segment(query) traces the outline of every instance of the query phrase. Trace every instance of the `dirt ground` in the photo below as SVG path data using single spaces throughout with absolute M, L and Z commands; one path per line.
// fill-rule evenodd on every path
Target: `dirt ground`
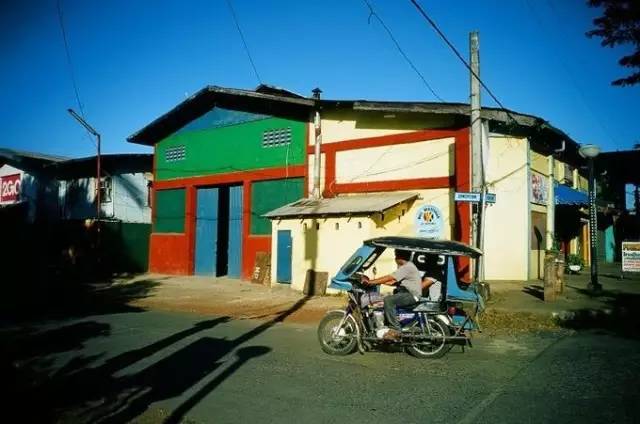
M 347 298 L 343 296 L 323 296 L 307 297 L 285 286 L 268 287 L 228 278 L 184 277 L 149 275 L 144 277 L 160 281 L 150 296 L 134 301 L 133 305 L 157 310 L 189 312 L 206 315 L 228 316 L 235 319 L 249 319 L 268 320 L 277 319 L 281 321 L 300 323 L 318 323 L 328 310 L 344 308 Z M 135 279 L 120 283 L 135 282 Z
M 228 316 L 235 319 L 279 320 L 277 321 L 309 324 L 317 324 L 329 310 L 345 308 L 346 295 L 306 297 L 284 285 L 272 287 L 268 287 L 228 278 L 186 277 L 147 275 L 138 277 L 160 282 L 148 296 L 134 301 L 132 305 L 155 310 L 196 313 L 204 315 Z M 537 314 L 520 311 L 507 311 L 494 308 L 494 302 L 490 302 L 489 307 L 481 317 L 480 322 L 485 333 L 490 335 L 556 329 L 557 325 L 549 314 Z M 134 283 L 136 279 L 121 281 L 121 284 Z M 500 293 L 495 298 L 500 299 Z

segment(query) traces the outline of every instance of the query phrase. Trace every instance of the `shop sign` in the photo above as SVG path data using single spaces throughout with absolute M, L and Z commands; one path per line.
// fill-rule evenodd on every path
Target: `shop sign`
M 547 205 L 548 203 L 548 198 L 549 190 L 548 181 L 547 177 L 541 174 L 536 172 L 531 172 L 530 191 L 530 198 L 532 203 Z
M 18 201 L 19 197 L 21 182 L 21 178 L 20 174 L 14 174 L 0 177 L 0 202 L 14 202 Z
M 442 237 L 443 223 L 443 217 L 442 213 L 438 207 L 433 205 L 424 205 L 418 209 L 415 219 L 416 232 L 417 236 L 432 239 L 439 239 Z
M 622 272 L 640 272 L 640 242 L 622 242 Z

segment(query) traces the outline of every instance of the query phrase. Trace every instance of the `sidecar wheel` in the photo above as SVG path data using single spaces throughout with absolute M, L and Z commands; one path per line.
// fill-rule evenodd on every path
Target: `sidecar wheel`
M 431 342 L 422 342 L 407 346 L 406 349 L 409 354 L 417 358 L 424 359 L 435 359 L 443 357 L 452 347 L 451 343 L 447 345 L 446 340 L 442 339 Z M 429 320 L 429 326 L 430 324 L 432 334 L 445 337 L 451 335 L 450 329 L 446 326 L 435 320 Z
M 343 319 L 345 313 L 341 311 L 331 311 L 321 321 L 318 327 L 318 340 L 323 351 L 328 354 L 342 356 L 347 355 L 354 352 L 357 346 L 357 330 L 355 321 L 350 315 L 340 329 L 338 327 Z

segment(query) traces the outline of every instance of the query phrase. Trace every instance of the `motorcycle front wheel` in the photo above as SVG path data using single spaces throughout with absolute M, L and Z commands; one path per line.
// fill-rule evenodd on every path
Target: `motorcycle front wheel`
M 345 311 L 331 311 L 322 319 L 318 327 L 318 339 L 322 350 L 327 354 L 343 356 L 351 353 L 357 348 L 357 331 L 355 319 L 351 316 L 347 317 L 341 327 L 340 324 L 343 320 L 345 315 Z
M 435 320 L 430 319 L 428 322 L 432 336 L 436 337 L 436 339 L 432 341 L 417 342 L 406 347 L 407 352 L 414 357 L 422 359 L 433 359 L 440 358 L 446 354 L 452 347 L 452 344 L 447 344 L 443 337 L 450 336 L 450 331 L 448 327 Z

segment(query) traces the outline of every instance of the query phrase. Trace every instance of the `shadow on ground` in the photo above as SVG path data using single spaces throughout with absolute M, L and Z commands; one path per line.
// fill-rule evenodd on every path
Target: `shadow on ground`
M 126 423 L 145 413 L 152 403 L 181 396 L 189 389 L 199 384 L 199 389 L 186 399 L 173 411 L 161 420 L 166 423 L 180 423 L 193 408 L 248 361 L 269 353 L 271 349 L 265 346 L 241 346 L 299 309 L 307 302 L 308 297 L 302 299 L 272 319 L 231 340 L 214 336 L 214 327 L 226 323 L 230 318 L 224 317 L 199 322 L 188 328 L 150 344 L 109 358 L 107 351 L 92 355 L 78 353 L 61 366 L 55 363 L 55 353 L 80 351 L 90 339 L 110 337 L 110 325 L 90 320 L 73 323 L 43 330 L 33 327 L 26 327 L 19 330 L 6 330 L 2 332 L 2 377 L 6 387 L 12 388 L 8 398 L 9 410 L 4 411 L 4 415 L 20 417 L 21 422 L 56 423 Z M 127 368 L 156 354 L 161 358 L 156 362 L 134 373 L 126 373 Z M 180 349 L 170 352 L 164 350 L 187 338 L 194 339 Z
M 162 278 L 157 279 L 143 279 L 132 282 L 120 283 L 113 279 L 105 279 L 82 282 L 59 281 L 54 284 L 35 284 L 31 283 L 20 286 L 21 282 L 8 282 L 13 287 L 7 287 L 0 301 L 0 318 L 5 322 L 24 322 L 54 318 L 75 318 L 121 312 L 138 312 L 144 310 L 129 304 L 134 301 L 142 299 L 152 294 L 155 287 L 161 283 Z
M 576 287 L 570 287 L 581 295 L 599 300 L 602 306 L 596 309 L 590 308 L 573 310 L 561 314 L 558 318 L 558 324 L 563 327 L 576 330 L 597 330 L 618 336 L 636 339 L 640 338 L 640 316 L 637 311 L 640 310 L 640 295 L 633 293 L 625 293 L 617 291 L 606 290 L 596 293 L 584 288 Z
M 528 285 L 523 288 L 523 292 L 528 294 L 541 300 L 544 300 L 544 287 L 540 285 Z

